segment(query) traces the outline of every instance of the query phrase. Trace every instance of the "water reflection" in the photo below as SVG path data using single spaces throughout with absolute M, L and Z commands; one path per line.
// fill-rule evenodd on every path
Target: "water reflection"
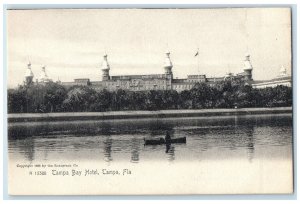
M 111 162 L 113 160 L 112 157 L 112 146 L 113 140 L 109 137 L 108 137 L 104 140 L 103 145 L 104 143 L 104 160 L 107 162 Z
M 136 163 L 138 163 L 139 159 L 140 146 L 140 142 L 138 138 L 134 137 L 131 141 L 131 162 Z
M 18 152 L 19 152 L 24 155 L 25 160 L 32 161 L 35 159 L 35 152 L 36 148 L 35 145 L 35 141 L 32 137 L 28 137 L 28 138 L 19 141 L 15 141 L 15 144 L 18 148 Z
M 247 148 L 247 156 L 249 161 L 252 162 L 253 158 L 254 158 L 254 154 L 255 148 L 254 149 L 255 144 L 254 131 L 254 126 L 251 127 L 246 129 L 245 132 L 246 136 L 247 136 L 246 140 Z
M 171 162 L 178 161 L 188 161 L 212 159 L 244 158 L 251 162 L 254 158 L 265 157 L 282 157 L 291 155 L 292 131 L 292 119 L 291 115 L 286 115 L 245 116 L 216 117 L 200 118 L 160 119 L 134 120 L 98 121 L 66 122 L 30 123 L 13 123 L 9 124 L 9 153 L 10 159 L 33 161 L 34 160 L 54 160 L 58 157 L 68 160 L 94 160 L 100 162 L 99 157 L 102 153 L 105 162 L 109 163 L 123 160 L 134 163 L 138 163 L 142 161 L 157 160 L 166 159 Z M 170 132 L 171 138 L 183 137 L 187 137 L 187 144 L 180 144 L 144 146 L 143 138 L 159 138 L 165 136 L 166 131 Z

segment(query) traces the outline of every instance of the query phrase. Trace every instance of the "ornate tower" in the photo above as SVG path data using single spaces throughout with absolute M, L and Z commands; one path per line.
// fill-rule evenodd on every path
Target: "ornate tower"
M 45 83 L 50 81 L 47 74 L 46 75 L 45 65 L 44 67 L 43 65 L 41 74 L 39 80 L 39 81 Z
M 110 77 L 109 73 L 110 67 L 107 60 L 107 54 L 104 54 L 103 58 L 102 67 L 101 65 L 102 73 L 102 81 L 106 81 L 110 79 Z
M 252 72 L 253 68 L 251 63 L 250 60 L 250 56 L 251 55 L 247 54 L 245 56 L 244 65 L 244 69 L 243 67 L 245 80 L 253 80 L 252 77 Z
M 165 73 L 166 75 L 172 79 L 173 79 L 172 67 L 173 67 L 170 57 L 170 52 L 168 52 L 170 51 L 166 52 L 166 56 L 164 65 Z
M 33 83 L 33 77 L 34 77 L 33 73 L 31 69 L 31 63 L 29 62 L 27 66 L 26 72 L 25 73 L 25 77 L 24 81 L 25 85 L 29 85 Z

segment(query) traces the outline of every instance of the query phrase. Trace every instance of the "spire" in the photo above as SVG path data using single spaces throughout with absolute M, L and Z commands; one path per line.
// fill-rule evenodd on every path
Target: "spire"
M 107 58 L 109 56 L 105 53 L 103 57 L 102 67 L 101 65 L 102 70 L 109 70 L 110 68 Z

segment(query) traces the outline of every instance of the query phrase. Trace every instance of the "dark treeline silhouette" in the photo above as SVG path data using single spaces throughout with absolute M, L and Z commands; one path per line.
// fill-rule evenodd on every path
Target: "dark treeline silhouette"
M 8 89 L 8 113 L 31 113 L 54 112 L 99 112 L 110 111 L 133 110 L 152 110 L 175 109 L 235 108 L 256 107 L 283 107 L 292 105 L 292 87 L 278 86 L 273 88 L 255 89 L 248 85 L 244 81 L 238 80 L 227 80 L 217 83 L 213 86 L 203 83 L 198 83 L 190 90 L 186 90 L 179 93 L 174 90 L 155 90 L 134 92 L 120 89 L 113 92 L 108 91 L 104 89 L 99 91 L 87 86 L 74 86 L 67 89 L 63 86 L 57 83 L 52 82 L 45 84 L 36 84 L 28 86 L 20 86 L 16 89 Z

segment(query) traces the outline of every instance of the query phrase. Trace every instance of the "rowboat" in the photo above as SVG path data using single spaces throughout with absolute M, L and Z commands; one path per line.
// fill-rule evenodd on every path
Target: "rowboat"
M 171 141 L 166 142 L 164 138 L 154 139 L 144 139 L 145 144 L 143 145 L 160 145 L 165 144 L 180 143 L 186 143 L 186 137 L 182 137 L 180 138 L 176 138 L 169 140 Z

